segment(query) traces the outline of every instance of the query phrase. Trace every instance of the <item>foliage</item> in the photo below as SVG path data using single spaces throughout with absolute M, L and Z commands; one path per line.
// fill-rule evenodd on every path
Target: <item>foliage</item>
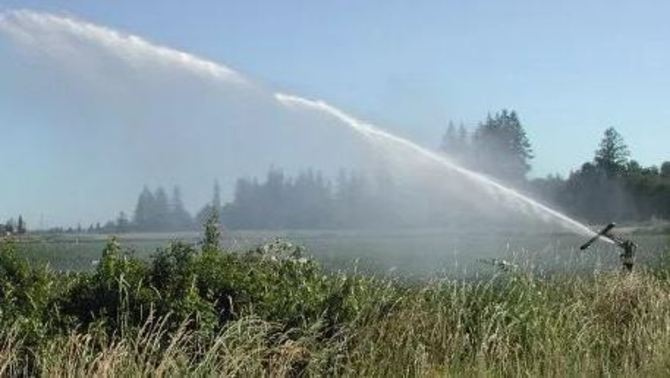
M 614 221 L 641 221 L 656 218 L 670 219 L 670 176 L 665 175 L 656 167 L 642 167 L 636 160 L 629 160 L 629 151 L 620 134 L 613 128 L 608 128 L 605 132 L 599 148 L 596 152 L 593 161 L 583 164 L 581 168 L 571 173 L 565 181 L 559 177 L 535 180 L 534 186 L 541 196 L 574 214 L 592 221 L 604 223 Z M 668 166 L 667 161 L 663 166 Z
M 530 168 L 530 160 L 534 157 L 530 142 L 516 112 L 504 109 L 493 116 L 489 115 L 485 121 L 480 123 L 470 135 L 461 123 L 458 132 L 454 125 L 450 123 L 442 139 L 440 150 L 465 165 L 502 180 L 518 185 L 523 183 Z
M 469 135 L 463 123 L 461 123 L 457 129 L 452 121 L 450 121 L 447 129 L 443 135 L 442 138 L 439 149 L 442 152 L 446 153 L 451 157 L 460 161 L 466 164 L 471 145 L 470 147 Z
M 185 209 L 182 201 L 180 189 L 175 186 L 173 190 L 172 196 L 169 200 L 164 188 L 158 187 L 153 193 L 145 186 L 138 199 L 133 219 L 132 224 L 127 224 L 119 219 L 116 225 L 112 225 L 107 232 L 119 232 L 128 231 L 124 228 L 131 228 L 137 231 L 160 231 L 183 230 L 193 229 L 194 225 L 193 221 L 189 213 Z
M 203 251 L 215 251 L 219 250 L 219 242 L 221 237 L 219 227 L 219 217 L 218 212 L 213 209 L 211 213 L 205 224 L 205 233 L 203 243 Z
M 319 172 L 308 170 L 300 173 L 295 177 L 286 176 L 280 169 L 270 169 L 264 182 L 242 179 L 237 181 L 233 200 L 224 206 L 221 212 L 221 220 L 226 227 L 234 229 L 301 229 L 355 227 L 391 218 L 380 216 L 380 196 L 390 188 L 379 177 L 374 181 L 360 173 L 341 171 L 334 186 Z
M 18 235 L 22 235 L 27 233 L 27 226 L 25 221 L 22 215 L 19 215 L 17 222 L 12 217 L 4 223 L 0 223 L 0 237 L 7 235 L 11 235 L 15 234 Z
M 489 116 L 485 122 L 479 125 L 473 136 L 474 162 L 476 168 L 495 177 L 515 183 L 523 182 L 527 173 L 530 169 L 529 162 L 533 155 L 530 143 L 516 113 L 512 111 L 503 110 L 493 117 Z
M 660 166 L 643 167 L 636 161 L 630 159 L 630 152 L 621 135 L 612 127 L 606 129 L 592 161 L 584 164 L 564 179 L 555 174 L 528 182 L 526 176 L 531 168 L 530 161 L 534 157 L 530 142 L 516 112 L 503 110 L 483 121 L 470 133 L 462 124 L 457 128 L 451 121 L 442 138 L 440 150 L 464 166 L 484 173 L 526 191 L 532 190 L 539 198 L 580 218 L 595 222 L 648 220 L 654 218 L 670 219 L 670 162 L 665 162 Z M 309 169 L 293 177 L 285 175 L 281 169 L 271 168 L 264 181 L 242 178 L 237 180 L 232 201 L 222 204 L 220 185 L 215 183 L 212 199 L 196 214 L 197 223 L 204 223 L 214 211 L 224 226 L 233 229 L 313 229 L 378 227 L 437 226 L 452 223 L 453 218 L 463 219 L 471 215 L 470 209 L 457 199 L 431 194 L 429 188 L 421 187 L 422 197 L 403 207 L 401 198 L 413 190 L 398 185 L 396 177 L 387 172 L 341 172 L 331 181 L 320 172 Z M 146 186 L 139 196 L 132 223 L 122 213 L 117 220 L 103 227 L 90 227 L 91 232 L 159 231 L 190 230 L 195 223 L 183 205 L 179 188 L 175 187 L 170 201 L 161 187 L 152 192 Z
M 601 169 L 610 177 L 617 175 L 623 171 L 630 155 L 628 148 L 624 142 L 623 137 L 617 132 L 615 128 L 611 127 L 605 130 L 603 138 L 600 143 L 599 149 L 596 151 L 594 160 L 597 167 Z
M 267 375 L 291 376 L 352 375 L 360 376 L 417 375 L 668 375 L 670 366 L 667 360 L 670 342 L 670 276 L 662 265 L 652 272 L 642 270 L 630 275 L 607 273 L 588 277 L 566 276 L 540 279 L 521 272 L 470 282 L 441 280 L 430 282 L 402 282 L 358 275 L 326 272 L 304 254 L 303 248 L 278 239 L 245 253 L 230 253 L 213 248 L 214 243 L 203 243 L 201 248 L 177 242 L 158 250 L 151 262 L 140 261 L 114 239 L 108 241 L 96 270 L 86 273 L 60 273 L 30 265 L 16 255 L 14 242 L 8 238 L 0 244 L 0 372 L 7 375 Z

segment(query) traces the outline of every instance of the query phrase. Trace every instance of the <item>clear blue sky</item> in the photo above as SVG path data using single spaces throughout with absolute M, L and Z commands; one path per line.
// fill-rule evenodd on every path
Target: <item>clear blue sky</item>
M 144 37 L 151 41 L 198 55 L 227 65 L 256 80 L 284 91 L 324 99 L 390 130 L 429 146 L 436 145 L 449 119 L 471 126 L 491 112 L 507 107 L 518 111 L 536 152 L 533 176 L 556 172 L 565 173 L 590 159 L 604 129 L 613 125 L 622 133 L 635 158 L 646 166 L 670 159 L 670 22 L 670 3 L 666 1 L 357 1 L 112 1 L 108 2 L 4 0 L 0 5 L 0 10 L 23 9 L 69 14 L 102 25 Z M 52 150 L 40 148 L 40 143 L 48 144 L 49 135 L 31 135 L 23 131 L 24 141 L 0 142 L 0 157 L 20 153 L 23 159 L 44 160 L 47 153 L 51 164 L 59 165 L 58 157 Z M 22 120 L 7 106 L 0 106 L 2 123 Z M 39 194 L 27 176 L 21 186 L 22 195 Z M 5 165 L 3 180 L 26 174 Z M 127 183 L 134 198 L 137 183 Z M 11 199 L 20 189 L 6 194 Z M 10 95 L 1 91 L 0 101 Z M 7 205 L 14 212 L 19 206 Z

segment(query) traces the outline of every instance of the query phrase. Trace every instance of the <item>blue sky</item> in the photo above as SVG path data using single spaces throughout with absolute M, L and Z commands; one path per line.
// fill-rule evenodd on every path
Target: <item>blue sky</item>
M 629 145 L 634 157 L 646 166 L 670 159 L 670 107 L 666 106 L 670 95 L 670 3 L 663 1 L 421 1 L 342 1 L 330 2 L 308 1 L 189 1 L 4 1 L 0 5 L 0 9 L 27 9 L 65 14 L 129 33 L 224 64 L 265 85 L 287 92 L 324 99 L 376 124 L 428 146 L 436 145 L 449 119 L 471 126 L 490 113 L 506 107 L 518 110 L 535 150 L 534 176 L 557 172 L 564 174 L 591 158 L 604 129 L 609 126 L 617 127 Z M 58 129 L 51 134 L 37 133 L 39 117 L 25 117 L 11 105 L 12 92 L 0 92 L 0 123 L 25 122 L 14 140 L 0 143 L 0 157 L 11 162 L 20 154 L 24 169 L 44 171 L 40 180 L 5 165 L 5 177 L 25 176 L 20 186 L 3 190 L 10 199 L 41 193 L 33 186 L 50 174 L 56 176 L 54 168 L 64 163 L 52 141 L 58 138 Z M 7 212 L 19 210 L 26 203 L 16 200 Z M 137 182 L 123 184 L 135 197 Z M 11 77 L 17 87 L 21 77 Z

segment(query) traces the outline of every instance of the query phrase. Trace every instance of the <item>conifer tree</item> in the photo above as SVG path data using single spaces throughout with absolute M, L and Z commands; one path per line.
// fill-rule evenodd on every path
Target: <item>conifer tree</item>
M 21 235 L 26 233 L 27 232 L 27 228 L 24 220 L 22 216 L 23 215 L 19 215 L 16 230 L 17 234 Z
M 145 186 L 142 191 L 138 198 L 138 199 L 134 214 L 133 222 L 135 226 L 139 230 L 143 231 L 151 229 L 152 225 L 152 216 L 154 205 L 154 196 L 148 188 L 149 187 Z M 96 229 L 98 229 L 98 225 L 96 225 Z
M 175 230 L 186 230 L 192 228 L 192 221 L 191 216 L 185 208 L 181 196 L 181 191 L 178 186 L 174 186 L 173 191 L 171 203 L 171 228 Z
M 440 150 L 444 153 L 453 156 L 457 155 L 459 148 L 459 142 L 458 138 L 457 131 L 452 121 L 449 122 L 447 129 L 443 135 L 442 140 L 440 146 Z
M 170 224 L 170 217 L 171 213 L 170 208 L 168 197 L 163 187 L 158 187 L 154 194 L 154 205 L 151 212 L 151 229 L 156 231 L 167 230 Z
M 594 161 L 595 161 L 597 167 L 601 169 L 610 177 L 617 175 L 623 171 L 630 155 L 629 149 L 624 142 L 623 137 L 617 132 L 615 128 L 611 127 L 605 130 L 604 135 L 600 143 L 599 148 L 595 153 Z
M 526 175 L 530 169 L 530 161 L 533 157 L 533 152 L 525 131 L 515 111 L 503 110 L 492 117 L 489 113 L 485 122 L 479 125 L 473 136 L 475 159 L 475 164 L 477 168 L 493 176 L 515 183 L 525 182 Z

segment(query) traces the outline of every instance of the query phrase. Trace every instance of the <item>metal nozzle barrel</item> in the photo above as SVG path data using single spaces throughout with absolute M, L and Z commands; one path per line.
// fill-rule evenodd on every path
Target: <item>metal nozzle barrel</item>
M 614 223 L 610 223 L 604 228 L 589 240 L 581 246 L 580 245 L 580 250 L 584 250 L 586 249 L 597 240 L 601 237 L 607 235 L 608 232 L 616 226 L 616 224 Z

